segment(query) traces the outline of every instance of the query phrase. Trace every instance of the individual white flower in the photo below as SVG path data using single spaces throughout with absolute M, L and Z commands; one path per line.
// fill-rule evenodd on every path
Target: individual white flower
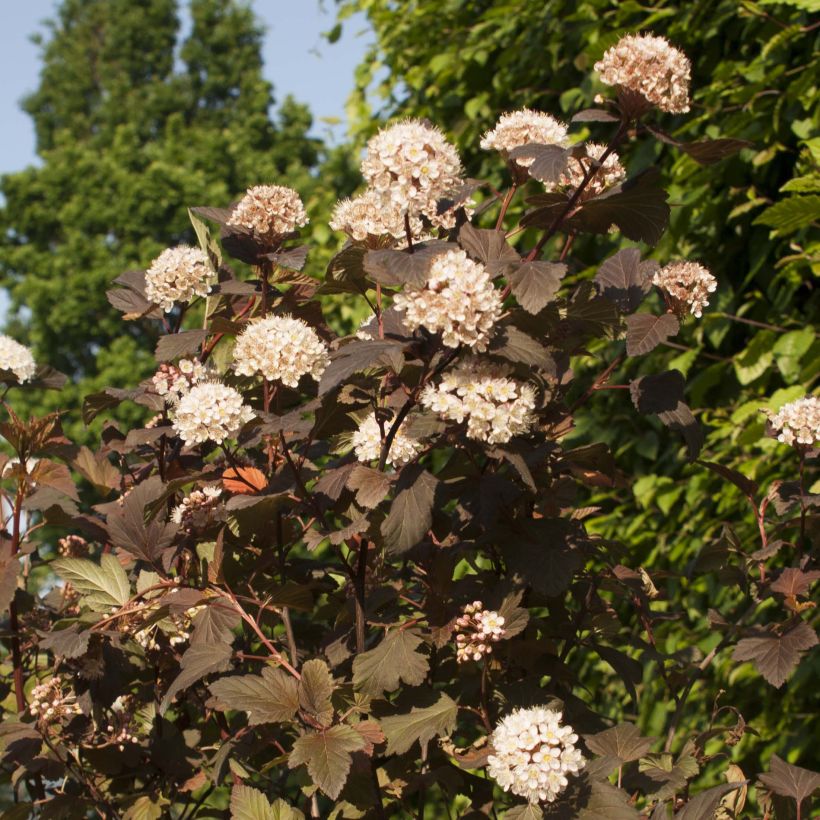
M 171 519 L 174 523 L 178 524 L 182 530 L 189 533 L 206 528 L 210 524 L 218 519 L 218 509 L 220 505 L 221 488 L 215 485 L 210 485 L 202 488 L 193 490 L 172 512 Z
M 467 422 L 467 435 L 471 438 L 491 444 L 506 443 L 514 436 L 527 433 L 534 425 L 535 391 L 531 385 L 509 378 L 510 369 L 503 365 L 468 358 L 445 373 L 438 384 L 428 384 L 421 393 L 420 400 L 422 405 L 447 420 L 458 423 Z
M 516 709 L 500 722 L 490 737 L 490 742 L 493 752 L 488 758 L 487 772 L 503 789 L 526 799 L 529 803 L 553 802 L 569 783 L 569 775 L 577 774 L 582 770 L 586 762 L 580 751 L 575 748 L 578 738 L 571 727 L 562 724 L 562 713 L 545 707 L 535 707 L 526 709 Z
M 462 166 L 456 148 L 448 142 L 440 130 L 419 120 L 409 119 L 381 130 L 369 140 L 361 169 L 365 180 L 381 199 L 388 210 L 396 209 L 403 214 L 417 215 L 422 214 L 432 219 L 437 216 L 437 202 L 457 187 L 462 178 Z
M 769 422 L 778 440 L 789 445 L 801 445 L 812 446 L 815 442 L 820 441 L 820 398 L 813 396 L 807 396 L 786 404 L 776 413 L 769 413 Z
M 176 404 L 187 391 L 193 386 L 211 375 L 210 371 L 199 360 L 191 359 L 181 359 L 177 365 L 169 364 L 161 364 L 152 378 L 152 385 L 157 394 L 166 398 L 169 403 Z
M 254 415 L 252 409 L 243 403 L 242 395 L 233 388 L 216 381 L 207 381 L 196 385 L 182 397 L 177 406 L 173 425 L 174 429 L 187 444 L 197 444 L 209 440 L 219 443 L 236 434 L 246 422 L 250 421 Z
M 404 323 L 408 328 L 415 329 L 422 326 L 435 333 L 440 332 L 445 346 L 454 347 L 465 344 L 479 351 L 485 350 L 490 333 L 501 312 L 502 300 L 484 266 L 472 260 L 461 250 L 453 250 L 435 256 L 431 264 L 426 285 L 421 289 L 409 288 L 393 297 L 396 309 L 405 312 Z
M 691 63 L 684 53 L 671 46 L 665 38 L 651 35 L 626 35 L 605 52 L 601 60 L 595 63 L 594 67 L 605 84 L 618 87 L 641 96 L 650 103 L 668 113 L 684 113 L 689 111 L 689 87 L 691 75 Z
M 33 355 L 29 349 L 15 340 L 8 336 L 0 334 L 0 369 L 12 372 L 20 383 L 30 380 L 35 375 L 36 365 Z
M 486 132 L 480 143 L 480 147 L 485 150 L 496 150 L 507 156 L 513 149 L 530 144 L 566 146 L 568 126 L 548 114 L 525 108 L 501 115 L 493 130 Z M 525 168 L 531 166 L 535 159 L 534 157 L 519 157 L 513 161 L 519 166 Z
M 286 315 L 273 315 L 251 321 L 237 338 L 233 353 L 235 373 L 250 376 L 258 374 L 271 381 L 278 380 L 290 387 L 297 388 L 301 377 L 308 374 L 317 382 L 330 362 L 327 347 L 314 330 L 305 321 Z
M 273 185 L 261 185 L 250 188 L 234 208 L 226 225 L 243 228 L 253 232 L 266 241 L 273 243 L 309 222 L 302 200 L 297 192 L 288 187 Z
M 369 462 L 380 458 L 382 445 L 381 432 L 375 415 L 369 415 L 361 423 L 352 438 L 353 449 L 358 460 L 362 462 Z M 404 433 L 403 424 L 398 430 L 392 442 L 386 463 L 397 466 L 401 466 L 411 461 L 423 450 L 422 442 Z M 389 430 L 392 422 L 388 421 L 385 427 L 385 433 Z
M 172 310 L 176 302 L 189 302 L 198 296 L 206 297 L 210 290 L 209 280 L 214 276 L 207 256 L 201 249 L 183 245 L 164 250 L 151 264 L 145 274 L 146 286 L 146 296 L 149 300 L 162 307 L 165 312 Z
M 706 268 L 696 262 L 682 260 L 670 263 L 665 266 L 654 274 L 652 282 L 666 293 L 670 298 L 673 308 L 678 312 L 689 310 L 695 317 L 701 318 L 703 309 L 709 305 L 708 295 L 717 289 L 717 280 Z
M 492 643 L 502 640 L 506 634 L 504 627 L 505 619 L 495 611 L 485 610 L 481 601 L 476 601 L 463 608 L 462 615 L 456 619 L 455 629 L 456 637 L 456 656 L 459 663 L 470 661 L 479 661 L 483 656 L 492 653 Z
M 585 187 L 582 195 L 584 199 L 596 196 L 608 188 L 622 181 L 626 176 L 626 172 L 616 152 L 611 152 L 606 157 L 601 165 L 600 160 L 606 150 L 607 146 L 599 143 L 584 143 L 584 155 L 577 157 L 569 157 L 566 171 L 561 176 L 555 184 L 545 184 L 545 188 L 549 191 L 561 188 L 579 188 L 590 169 L 594 171 Z

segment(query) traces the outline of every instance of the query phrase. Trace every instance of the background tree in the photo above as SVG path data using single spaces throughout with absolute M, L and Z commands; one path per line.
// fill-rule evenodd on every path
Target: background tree
M 262 74 L 262 30 L 248 7 L 232 0 L 193 0 L 189 7 L 192 25 L 188 38 L 179 43 L 180 23 L 177 0 L 152 0 L 136 4 L 122 0 L 65 0 L 42 43 L 42 68 L 39 88 L 23 102 L 34 123 L 41 166 L 4 176 L 0 184 L 5 203 L 0 213 L 0 276 L 11 297 L 10 322 L 14 335 L 31 343 L 38 357 L 74 377 L 59 401 L 61 409 L 77 409 L 85 395 L 104 384 L 129 386 L 151 371 L 153 339 L 139 331 L 123 337 L 116 312 L 108 305 L 104 291 L 123 270 L 145 267 L 166 245 L 194 239 L 185 211 L 186 204 L 203 202 L 227 204 L 251 184 L 285 177 L 309 199 L 315 184 L 310 174 L 320 161 L 321 143 L 307 135 L 312 121 L 307 108 L 287 98 L 271 119 L 272 88 Z M 46 410 L 59 399 L 52 395 L 31 409 Z M 80 433 L 75 413 L 72 433 Z

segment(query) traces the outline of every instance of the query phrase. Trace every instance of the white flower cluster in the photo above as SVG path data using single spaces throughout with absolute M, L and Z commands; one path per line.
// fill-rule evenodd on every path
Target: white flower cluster
M 381 433 L 378 423 L 374 415 L 369 415 L 360 425 L 352 437 L 352 443 L 357 459 L 362 462 L 369 462 L 379 458 L 382 446 Z M 401 466 L 413 460 L 423 449 L 422 442 L 404 433 L 402 424 L 398 430 L 392 442 L 386 463 L 397 466 Z M 391 422 L 386 422 L 386 431 L 390 429 Z
M 481 149 L 498 151 L 506 156 L 515 148 L 531 144 L 566 146 L 568 126 L 548 114 L 525 108 L 501 115 L 493 130 L 485 133 L 480 143 Z M 520 157 L 513 161 L 520 167 L 527 168 L 534 162 L 534 157 Z
M 689 111 L 689 87 L 691 75 L 691 64 L 685 54 L 670 45 L 666 38 L 649 35 L 626 35 L 619 40 L 616 45 L 607 50 L 594 67 L 605 84 L 618 87 L 640 95 L 650 103 L 669 113 L 684 113 Z
M 245 423 L 251 420 L 254 414 L 251 408 L 243 403 L 242 395 L 233 388 L 216 381 L 207 381 L 196 385 L 182 397 L 177 407 L 173 424 L 174 429 L 187 444 L 196 444 L 211 440 L 218 444 L 237 433 Z
M 133 636 L 134 640 L 147 650 L 156 650 L 161 647 L 160 633 L 165 636 L 170 646 L 175 647 L 183 644 L 190 640 L 194 616 L 204 607 L 195 606 L 179 614 L 174 614 L 159 622 L 154 622 L 145 627 L 134 632 Z
M 467 436 L 491 444 L 505 443 L 514 436 L 528 432 L 534 424 L 535 392 L 533 386 L 508 378 L 510 369 L 502 365 L 471 359 L 460 363 L 446 373 L 437 385 L 427 385 L 421 393 L 420 400 L 423 406 L 439 414 L 444 419 L 460 423 L 467 421 Z
M 152 263 L 145 274 L 146 286 L 146 297 L 152 302 L 162 307 L 165 312 L 171 311 L 176 302 L 190 302 L 197 296 L 206 296 L 210 291 L 209 279 L 214 275 L 207 255 L 200 249 L 187 246 L 178 246 L 164 250 Z
M 346 233 L 352 240 L 361 242 L 378 240 L 386 236 L 396 240 L 404 240 L 406 236 L 404 213 L 394 202 L 389 201 L 378 192 L 371 188 L 354 197 L 337 202 L 329 224 L 332 229 Z M 424 226 L 416 215 L 410 215 L 411 234 L 414 239 L 420 237 Z
M 437 214 L 437 202 L 461 183 L 462 167 L 457 151 L 438 128 L 419 121 L 410 119 L 381 130 L 369 140 L 361 168 L 363 176 L 372 190 L 376 193 L 388 212 L 395 209 L 413 215 L 424 215 L 435 224 L 447 223 L 449 219 Z
M 668 264 L 654 274 L 652 282 L 664 291 L 669 296 L 673 306 L 676 310 L 687 309 L 697 318 L 701 318 L 703 309 L 709 305 L 708 294 L 714 292 L 717 287 L 717 281 L 707 269 L 698 263 L 690 261 L 676 261 Z
M 813 396 L 807 396 L 784 405 L 777 413 L 769 414 L 769 422 L 779 441 L 791 445 L 797 444 L 811 446 L 820 439 L 820 398 Z
M 0 334 L 0 369 L 12 372 L 20 383 L 26 382 L 34 376 L 36 369 L 36 365 L 33 355 L 29 349 L 15 340 L 8 336 Z
M 215 514 L 220 503 L 221 488 L 212 484 L 203 488 L 194 490 L 172 511 L 171 520 L 180 526 L 182 530 L 189 533 L 203 529 L 216 519 Z
M 81 709 L 75 701 L 75 696 L 70 691 L 66 691 L 60 676 L 55 676 L 47 681 L 34 687 L 31 692 L 31 702 L 29 706 L 29 713 L 43 723 L 55 723 L 65 718 L 81 713 Z
M 411 329 L 423 326 L 432 332 L 440 332 L 445 345 L 455 348 L 463 343 L 480 351 L 486 350 L 488 337 L 502 310 L 502 300 L 484 266 L 472 260 L 461 250 L 453 250 L 435 256 L 431 264 L 426 284 L 422 289 L 409 288 L 393 297 L 396 310 L 405 311 L 404 324 Z
M 503 789 L 526 799 L 531 803 L 552 802 L 568 785 L 568 775 L 580 772 L 586 762 L 581 752 L 573 745 L 579 740 L 572 727 L 561 725 L 562 713 L 545 707 L 535 707 L 526 709 L 516 709 L 499 723 L 489 739 L 494 753 L 489 756 L 487 770 Z
M 192 386 L 205 379 L 209 374 L 208 369 L 199 360 L 181 359 L 177 365 L 167 364 L 161 364 L 152 379 L 152 384 L 157 394 L 164 397 L 172 404 L 177 404 L 182 397 Z
M 289 387 L 296 388 L 302 375 L 310 374 L 317 382 L 329 363 L 327 347 L 312 328 L 303 320 L 284 315 L 261 318 L 251 321 L 237 338 L 233 354 L 235 372 L 240 375 L 252 376 L 258 374 L 269 380 L 279 380 Z
M 580 157 L 569 157 L 567 170 L 554 185 L 544 184 L 547 191 L 568 187 L 575 189 L 581 185 L 586 174 L 591 168 L 595 169 L 583 192 L 584 199 L 598 195 L 608 188 L 622 181 L 626 176 L 626 172 L 616 152 L 611 152 L 600 164 L 600 159 L 608 146 L 598 143 L 585 143 L 585 155 Z
M 495 611 L 485 610 L 481 601 L 475 601 L 463 608 L 463 613 L 456 621 L 455 627 L 457 648 L 456 652 L 457 662 L 462 663 L 469 661 L 479 661 L 484 655 L 492 653 L 492 643 L 503 639 L 506 633 L 504 628 L 505 618 Z
M 65 557 L 87 557 L 89 548 L 88 542 L 81 536 L 71 534 L 58 539 L 57 544 L 58 555 Z
M 266 241 L 273 243 L 309 222 L 302 200 L 297 192 L 288 187 L 273 185 L 261 185 L 250 188 L 234 208 L 226 225 L 243 228 L 254 233 Z

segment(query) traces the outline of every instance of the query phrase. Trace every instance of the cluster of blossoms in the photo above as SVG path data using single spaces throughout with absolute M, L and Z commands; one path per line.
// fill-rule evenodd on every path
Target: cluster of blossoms
M 463 343 L 480 351 L 486 350 L 488 336 L 502 311 L 502 300 L 484 266 L 472 260 L 461 250 L 451 250 L 434 258 L 431 264 L 426 284 L 422 289 L 408 288 L 394 297 L 394 307 L 405 312 L 404 323 L 411 330 L 422 326 L 435 333 L 440 331 L 444 345 L 455 348 Z
M 382 446 L 381 430 L 375 416 L 370 414 L 361 423 L 352 438 L 352 443 L 357 459 L 362 462 L 368 462 L 379 459 Z M 404 433 L 401 425 L 392 442 L 386 463 L 397 466 L 401 466 L 413 460 L 423 449 L 422 442 Z M 389 421 L 385 428 L 390 429 Z
M 8 336 L 0 334 L 0 370 L 11 371 L 20 383 L 25 382 L 34 376 L 36 369 L 36 365 L 33 355 L 29 349 L 15 340 Z
M 481 601 L 475 601 L 464 607 L 462 615 L 456 620 L 455 627 L 457 648 L 456 653 L 458 663 L 470 661 L 479 661 L 485 655 L 492 653 L 492 643 L 502 640 L 506 634 L 504 627 L 505 619 L 495 611 L 485 610 Z
M 172 512 L 171 519 L 174 523 L 178 524 L 182 530 L 189 533 L 204 529 L 211 523 L 219 518 L 218 514 L 220 505 L 221 488 L 213 485 L 192 491 Z
M 172 310 L 176 302 L 190 302 L 197 296 L 207 296 L 210 291 L 210 280 L 213 274 L 208 257 L 201 249 L 183 245 L 166 249 L 152 262 L 145 275 L 146 285 L 146 297 L 167 312 Z
M 164 397 L 172 404 L 176 404 L 191 387 L 204 379 L 209 375 L 206 367 L 200 361 L 192 359 L 181 359 L 177 365 L 167 364 L 161 364 L 152 379 L 152 384 L 157 394 Z
M 43 723 L 56 723 L 67 717 L 80 714 L 81 710 L 77 703 L 74 695 L 64 687 L 63 682 L 60 676 L 55 676 L 47 681 L 34 687 L 31 692 L 31 701 L 29 707 L 29 713 Z
M 83 537 L 72 534 L 61 538 L 57 542 L 57 549 L 60 556 L 67 557 L 83 557 L 87 556 L 89 548 L 88 542 Z
M 388 212 L 395 209 L 411 215 L 425 215 L 431 222 L 447 227 L 448 219 L 437 213 L 437 202 L 460 185 L 462 174 L 462 165 L 456 149 L 436 127 L 411 119 L 381 130 L 369 140 L 361 168 L 363 176 Z
M 784 405 L 777 413 L 769 415 L 769 423 L 778 440 L 789 445 L 797 444 L 811 446 L 820 439 L 820 398 L 813 396 L 807 396 Z
M 691 75 L 691 64 L 685 54 L 671 46 L 665 38 L 649 35 L 628 35 L 621 38 L 616 45 L 607 50 L 600 61 L 595 63 L 594 68 L 604 83 L 641 96 L 648 102 L 669 113 L 684 113 L 689 111 L 689 87 Z
M 255 416 L 252 409 L 244 403 L 241 394 L 233 388 L 218 381 L 207 381 L 196 385 L 182 397 L 177 406 L 173 426 L 176 433 L 189 445 L 197 444 L 210 440 L 218 444 L 233 436 L 249 421 Z
M 226 225 L 242 228 L 253 232 L 262 239 L 271 244 L 275 244 L 281 239 L 309 222 L 302 200 L 297 192 L 288 187 L 273 185 L 261 185 L 250 188 L 234 208 Z
M 170 646 L 174 647 L 184 644 L 190 640 L 194 617 L 205 607 L 195 606 L 181 612 L 172 613 L 169 617 L 159 622 L 150 623 L 145 627 L 134 632 L 133 637 L 145 650 L 157 650 L 161 645 L 158 640 L 160 632 L 165 635 Z M 172 594 L 178 591 L 174 589 L 168 593 Z
M 510 370 L 506 366 L 472 359 L 468 359 L 446 372 L 438 384 L 427 385 L 422 392 L 420 398 L 422 405 L 448 420 L 460 423 L 467 421 L 467 436 L 490 444 L 507 443 L 513 436 L 528 433 L 534 422 L 533 411 L 535 407 L 536 395 L 533 387 L 508 377 Z
M 379 246 L 383 237 L 389 237 L 395 240 L 403 240 L 406 236 L 406 228 L 404 214 L 401 208 L 391 201 L 387 201 L 379 192 L 370 189 L 357 196 L 339 201 L 335 207 L 329 224 L 332 229 L 346 233 L 353 241 L 366 242 Z M 416 215 L 409 215 L 411 235 L 415 238 L 420 236 L 423 230 L 422 223 Z
M 698 263 L 690 261 L 676 261 L 668 264 L 654 274 L 652 282 L 667 294 L 675 311 L 679 313 L 691 312 L 694 316 L 700 318 L 703 310 L 709 304 L 708 295 L 717 289 L 717 281 L 707 269 Z
M 287 386 L 297 388 L 301 377 L 308 374 L 318 381 L 329 362 L 327 347 L 312 328 L 302 320 L 286 315 L 261 318 L 251 321 L 237 338 L 233 354 L 235 372 L 240 375 L 252 376 L 258 374 L 269 380 L 278 380 Z
M 493 129 L 484 134 L 479 146 L 485 150 L 496 150 L 506 156 L 514 149 L 530 144 L 553 145 L 566 146 L 568 126 L 548 114 L 525 108 L 501 116 Z M 515 164 L 523 168 L 529 167 L 534 161 L 534 157 L 519 157 L 514 160 Z
M 570 157 L 566 171 L 555 184 L 545 184 L 546 190 L 554 190 L 567 187 L 578 188 L 582 183 L 586 175 L 594 169 L 589 181 L 584 189 L 583 199 L 598 195 L 608 188 L 624 180 L 626 176 L 626 172 L 616 152 L 609 153 L 601 164 L 600 160 L 608 146 L 598 143 L 587 143 L 584 145 L 585 155 L 578 157 Z
M 488 757 L 488 773 L 503 789 L 526 799 L 531 803 L 552 802 L 568 785 L 568 774 L 577 774 L 585 765 L 585 758 L 574 745 L 579 739 L 571 727 L 562 725 L 562 713 L 545 707 L 515 710 L 500 722 L 489 739 L 494 753 Z

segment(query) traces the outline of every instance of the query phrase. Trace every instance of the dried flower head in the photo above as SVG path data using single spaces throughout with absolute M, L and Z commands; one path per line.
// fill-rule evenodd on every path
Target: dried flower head
M 271 381 L 278 380 L 290 387 L 297 388 L 301 376 L 308 375 L 318 381 L 329 362 L 327 347 L 314 330 L 303 320 L 284 315 L 261 318 L 251 321 L 237 338 L 234 350 L 234 369 L 237 374 L 250 376 L 258 374 Z
M 420 400 L 423 406 L 439 414 L 442 418 L 459 423 L 467 422 L 467 436 L 490 444 L 505 443 L 514 436 L 527 433 L 534 425 L 535 391 L 531 385 L 509 378 L 510 369 L 503 365 L 472 359 L 467 359 L 446 372 L 438 384 L 427 385 L 421 393 Z
M 352 437 L 352 443 L 357 459 L 362 462 L 370 462 L 380 458 L 382 443 L 381 431 L 375 415 L 369 415 L 360 425 Z M 423 449 L 421 442 L 405 433 L 403 424 L 398 430 L 392 442 L 386 463 L 397 466 L 401 466 L 413 460 Z M 386 422 L 386 431 L 390 428 L 391 422 Z
M 708 270 L 697 262 L 683 260 L 670 263 L 654 274 L 652 282 L 664 291 L 676 313 L 683 314 L 690 312 L 696 317 L 701 318 L 703 309 L 709 305 L 708 295 L 717 289 L 717 281 Z
M 671 113 L 684 113 L 689 111 L 689 88 L 691 73 L 691 63 L 684 53 L 671 46 L 665 38 L 649 35 L 626 35 L 604 53 L 603 58 L 593 65 L 604 83 L 639 95 L 652 104 L 664 111 Z
M 212 485 L 193 490 L 172 512 L 171 517 L 172 521 L 178 524 L 182 530 L 188 533 L 204 529 L 213 522 L 222 519 L 219 514 L 220 508 L 221 487 Z
M 568 785 L 568 775 L 580 773 L 586 762 L 581 752 L 573 746 L 579 739 L 570 726 L 562 725 L 562 713 L 545 707 L 515 710 L 500 722 L 490 737 L 493 754 L 489 755 L 487 770 L 490 777 L 494 778 L 503 789 L 526 799 L 531 803 L 552 802 Z
M 433 258 L 425 287 L 418 289 L 408 288 L 394 297 L 394 307 L 405 312 L 404 322 L 407 327 L 413 329 L 423 326 L 432 332 L 440 332 L 445 346 L 454 347 L 465 344 L 479 351 L 485 350 L 490 333 L 501 312 L 502 300 L 484 266 L 472 260 L 461 250 L 452 250 Z
M 60 676 L 55 676 L 41 684 L 36 685 L 31 692 L 31 701 L 29 707 L 29 713 L 37 718 L 38 722 L 46 724 L 54 724 L 81 713 L 81 708 L 77 705 L 75 696 L 63 682 Z
M 198 444 L 209 440 L 219 443 L 236 434 L 246 422 L 250 421 L 254 415 L 250 407 L 244 404 L 241 394 L 233 388 L 216 381 L 207 381 L 194 386 L 178 403 L 173 424 L 174 429 L 187 444 Z
M 485 610 L 482 601 L 475 601 L 463 608 L 461 616 L 456 620 L 455 627 L 457 649 L 456 656 L 459 663 L 470 661 L 479 661 L 485 655 L 492 653 L 492 643 L 502 640 L 506 634 L 504 627 L 505 619 L 495 611 Z
M 248 189 L 245 195 L 234 208 L 226 225 L 243 228 L 254 233 L 262 239 L 273 244 L 309 222 L 302 200 L 297 192 L 288 187 L 273 185 L 260 185 Z
M 70 534 L 57 540 L 57 549 L 60 556 L 67 557 L 87 557 L 89 550 L 89 545 L 85 538 L 78 535 Z
M 177 365 L 167 364 L 160 364 L 156 373 L 152 378 L 152 384 L 157 394 L 166 398 L 169 403 L 176 404 L 191 387 L 211 375 L 206 367 L 199 360 L 181 359 Z
M 778 440 L 789 445 L 800 445 L 811 446 L 820 440 L 820 398 L 813 396 L 807 396 L 786 404 L 776 413 L 769 413 L 769 423 Z
M 167 312 L 173 309 L 176 302 L 189 302 L 198 296 L 206 296 L 210 291 L 209 279 L 214 276 L 207 255 L 200 249 L 183 245 L 164 250 L 151 264 L 145 274 L 146 284 L 146 297 Z
M 29 349 L 15 340 L 8 336 L 0 334 L 0 370 L 10 371 L 14 374 L 18 381 L 22 383 L 28 381 L 35 375 L 36 365 L 33 355 Z
M 346 233 L 353 240 L 359 242 L 368 242 L 373 245 L 391 245 L 391 239 L 403 241 L 407 235 L 403 211 L 377 191 L 369 189 L 359 195 L 337 202 L 329 224 L 332 229 Z M 414 239 L 421 235 L 423 227 L 417 216 L 413 215 L 411 219 L 411 233 Z
M 567 126 L 548 114 L 525 108 L 501 116 L 493 129 L 484 134 L 479 146 L 485 150 L 496 150 L 507 156 L 513 149 L 530 144 L 553 145 L 565 146 L 567 138 Z M 522 168 L 528 168 L 534 161 L 534 157 L 519 157 L 513 161 Z
M 369 140 L 361 169 L 365 179 L 389 209 L 396 208 L 402 213 L 435 217 L 437 201 L 456 187 L 461 180 L 462 166 L 457 151 L 438 128 L 411 118 L 381 130 Z

